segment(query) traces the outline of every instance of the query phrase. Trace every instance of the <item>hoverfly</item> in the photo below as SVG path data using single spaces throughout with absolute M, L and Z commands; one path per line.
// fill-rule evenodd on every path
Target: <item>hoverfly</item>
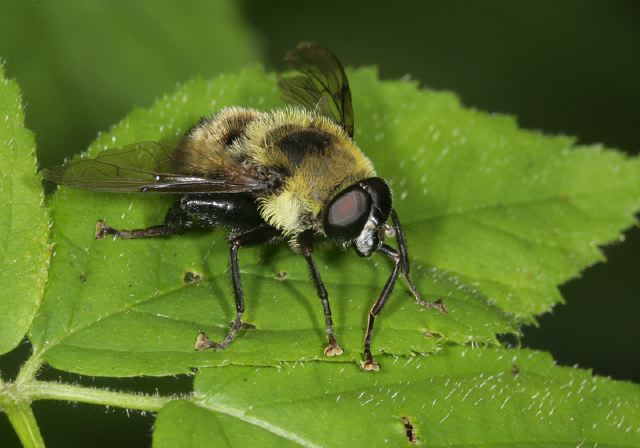
M 403 277 L 417 302 L 422 306 L 447 312 L 440 300 L 432 303 L 423 300 L 409 277 L 409 261 L 405 239 L 399 219 L 392 205 L 392 193 L 387 183 L 377 176 L 372 164 L 353 141 L 354 121 L 350 89 L 343 66 L 333 53 L 313 44 L 304 43 L 286 55 L 287 62 L 299 73 L 277 80 L 284 99 L 297 106 L 268 111 L 237 107 L 227 107 L 202 120 L 188 131 L 176 148 L 153 142 L 144 142 L 101 152 L 96 158 L 75 160 L 42 173 L 45 178 L 58 184 L 102 192 L 170 193 L 178 196 L 167 212 L 164 224 L 136 230 L 116 230 L 101 220 L 96 224 L 96 238 L 101 239 L 108 235 L 123 239 L 171 236 L 196 228 L 209 229 L 220 227 L 228 229 L 231 275 L 236 307 L 236 315 L 224 340 L 214 343 L 203 334 L 199 335 L 197 348 L 225 349 L 233 340 L 243 324 L 244 300 L 237 252 L 243 247 L 285 241 L 306 260 L 324 311 L 328 344 L 324 351 L 327 356 L 339 356 L 344 352 L 336 340 L 328 295 L 313 257 L 313 239 L 320 237 L 328 238 L 345 247 L 353 247 L 358 255 L 366 258 L 378 252 L 393 261 L 393 269 L 377 299 L 370 310 L 364 340 L 364 370 L 380 370 L 372 355 L 371 344 L 374 322 L 390 295 L 399 276 Z M 385 236 L 397 239 L 397 250 L 384 242 Z

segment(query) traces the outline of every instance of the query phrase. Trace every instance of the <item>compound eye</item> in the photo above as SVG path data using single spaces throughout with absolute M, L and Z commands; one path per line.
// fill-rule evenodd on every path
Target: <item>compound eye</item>
M 369 178 L 361 182 L 361 184 L 368 192 L 371 195 L 373 202 L 381 214 L 381 223 L 386 222 L 390 214 L 392 203 L 392 197 L 390 189 L 386 182 L 382 178 L 372 177 L 374 178 Z
M 351 240 L 357 237 L 363 229 L 369 217 L 372 206 L 372 200 L 370 195 L 364 190 L 357 185 L 355 185 L 344 191 L 332 200 L 328 207 L 324 217 L 324 228 L 328 237 L 340 240 Z

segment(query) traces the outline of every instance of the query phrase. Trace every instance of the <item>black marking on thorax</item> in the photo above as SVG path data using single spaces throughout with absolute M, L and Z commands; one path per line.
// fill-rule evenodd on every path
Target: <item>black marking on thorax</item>
M 225 146 L 231 146 L 239 138 L 244 135 L 245 127 L 246 129 L 246 124 L 241 128 L 232 128 L 228 129 L 226 133 L 223 135 L 222 142 Z
M 219 142 L 225 146 L 230 146 L 241 137 L 245 135 L 245 131 L 249 124 L 257 118 L 255 114 L 247 111 L 240 111 L 233 115 L 227 116 L 222 119 L 217 115 L 210 116 L 201 118 L 198 123 L 190 128 L 186 134 L 187 138 L 201 129 L 207 130 L 209 128 L 215 128 L 223 131 L 217 140 Z
M 322 130 L 313 128 L 298 128 L 286 133 L 283 137 L 276 141 L 276 146 L 285 153 L 290 162 L 295 165 L 299 165 L 308 155 L 323 155 L 334 141 L 334 137 L 330 134 Z

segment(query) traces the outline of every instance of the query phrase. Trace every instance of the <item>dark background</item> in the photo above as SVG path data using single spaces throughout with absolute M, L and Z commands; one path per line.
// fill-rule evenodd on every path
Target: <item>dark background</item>
M 173 90 L 175 83 L 199 74 L 210 76 L 260 60 L 271 69 L 282 69 L 282 54 L 302 40 L 315 41 L 334 50 L 347 65 L 378 65 L 381 78 L 396 78 L 409 74 L 427 87 L 455 91 L 467 106 L 516 116 L 521 126 L 549 133 L 575 135 L 582 144 L 599 143 L 637 155 L 639 150 L 638 125 L 640 96 L 640 4 L 632 1 L 548 1 L 525 2 L 493 1 L 475 2 L 395 1 L 351 3 L 346 1 L 298 2 L 196 2 L 112 2 L 108 7 L 96 2 L 68 1 L 66 9 L 29 1 L 0 4 L 0 57 L 5 58 L 7 74 L 21 83 L 27 107 L 27 125 L 37 133 L 40 164 L 48 167 L 85 148 L 96 135 L 130 111 L 132 105 L 149 106 L 156 97 Z M 550 351 L 559 364 L 592 368 L 595 373 L 640 383 L 640 359 L 636 345 L 640 339 L 640 228 L 626 231 L 626 242 L 605 248 L 608 263 L 595 265 L 561 288 L 567 303 L 540 318 L 540 327 L 525 328 L 523 346 Z M 49 446 L 69 446 L 69 439 L 81 445 L 148 445 L 153 417 L 116 410 L 106 411 L 100 407 L 39 401 L 34 408 Z M 51 370 L 44 371 L 45 378 L 132 389 L 159 388 L 161 392 L 189 391 L 189 378 L 115 380 L 85 379 Z M 9 379 L 29 353 L 26 344 L 0 360 L 3 376 Z M 0 417 L 0 446 L 18 444 L 5 417 Z M 57 29 L 71 30 L 66 39 L 58 36 Z

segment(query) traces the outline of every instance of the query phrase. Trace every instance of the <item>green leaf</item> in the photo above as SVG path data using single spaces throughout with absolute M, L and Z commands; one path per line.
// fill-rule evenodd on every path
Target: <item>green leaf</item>
M 404 284 L 399 283 L 376 325 L 373 351 L 399 355 L 431 352 L 444 342 L 494 344 L 498 333 L 516 333 L 520 323 L 529 322 L 561 299 L 556 287 L 602 257 L 597 245 L 614 240 L 622 229 L 634 222 L 633 212 L 640 206 L 640 161 L 600 148 L 572 148 L 573 140 L 519 130 L 512 119 L 464 109 L 452 94 L 417 90 L 415 83 L 379 81 L 371 69 L 351 72 L 357 130 L 355 139 L 394 187 L 396 207 L 406 228 L 414 279 L 426 299 L 442 298 L 451 311 L 447 316 L 416 306 Z M 303 261 L 285 246 L 242 249 L 240 262 L 247 303 L 245 320 L 257 328 L 243 331 L 227 351 L 198 353 L 192 349 L 198 331 L 206 331 L 214 341 L 223 337 L 235 313 L 228 271 L 228 250 L 222 232 L 141 241 L 96 241 L 92 236 L 96 220 L 103 219 L 116 228 L 137 228 L 161 223 L 171 199 L 157 196 L 100 194 L 61 188 L 52 200 L 56 247 L 43 308 L 30 334 L 35 348 L 55 367 L 85 374 L 118 376 L 187 373 L 193 368 L 226 364 L 273 365 L 281 361 L 322 360 L 344 363 L 360 359 L 366 315 L 390 271 L 389 263 L 378 256 L 366 261 L 327 244 L 317 247 L 317 261 L 330 294 L 338 338 L 346 355 L 330 360 L 322 356 L 325 339 L 321 307 Z M 207 81 L 194 80 L 147 110 L 136 109 L 108 133 L 101 136 L 89 149 L 90 156 L 108 147 L 148 140 L 174 141 L 200 117 L 229 104 L 267 109 L 281 106 L 273 75 L 266 75 L 259 67 Z M 184 282 L 187 271 L 203 276 L 199 283 Z M 287 272 L 286 280 L 277 279 L 277 272 Z
M 290 436 L 293 440 L 291 440 L 285 435 L 278 434 L 278 428 L 265 427 L 257 422 L 248 424 L 241 419 L 222 413 L 213 412 L 189 401 L 173 401 L 162 409 L 154 435 L 153 447 L 208 446 L 214 445 L 219 446 L 237 447 L 246 446 L 305 446 L 304 441 Z
M 228 367 L 203 369 L 196 375 L 194 401 L 178 401 L 166 405 L 159 414 L 155 425 L 154 447 L 207 446 L 250 446 L 258 440 L 257 446 L 296 446 L 408 446 L 402 417 L 408 417 L 419 443 L 425 446 L 475 446 L 479 447 L 516 446 L 520 447 L 633 446 L 640 444 L 640 386 L 593 377 L 588 371 L 555 366 L 547 354 L 535 351 L 460 347 L 448 347 L 434 356 L 386 359 L 383 370 L 371 376 L 352 364 L 339 369 L 327 363 L 282 364 L 276 367 Z
M 25 335 L 31 324 L 42 298 L 50 255 L 47 243 L 49 233 L 47 212 L 43 205 L 43 195 L 40 178 L 36 176 L 35 145 L 33 134 L 24 127 L 24 111 L 19 88 L 16 82 L 7 80 L 4 76 L 4 66 L 0 63 L 0 109 L 2 113 L 0 120 L 0 202 L 2 209 L 0 216 L 0 292 L 0 354 L 6 353 L 15 347 Z
M 412 247 L 424 263 L 449 271 L 473 286 L 504 310 L 528 321 L 561 300 L 557 286 L 578 275 L 580 270 L 604 258 L 597 245 L 618 239 L 621 230 L 635 223 L 634 215 L 640 206 L 640 160 L 597 146 L 573 148 L 574 138 L 545 136 L 534 132 L 519 130 L 511 117 L 491 115 L 462 108 L 453 94 L 424 92 L 411 100 L 416 88 L 412 84 L 397 82 L 377 87 L 371 78 L 369 83 L 354 88 L 356 98 L 366 95 L 377 98 L 356 111 L 359 117 L 373 117 L 370 129 L 361 128 L 355 139 L 368 153 L 375 152 L 375 160 L 381 174 L 393 179 Z

